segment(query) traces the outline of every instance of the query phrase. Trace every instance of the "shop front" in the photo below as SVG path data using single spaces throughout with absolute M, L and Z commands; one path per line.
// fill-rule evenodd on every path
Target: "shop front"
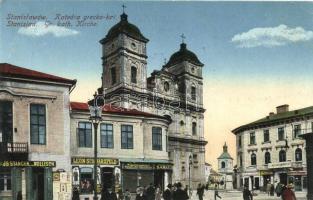
M 135 192 L 137 187 L 146 187 L 152 184 L 156 187 L 161 187 L 159 188 L 163 191 L 167 184 L 172 182 L 171 181 L 172 171 L 172 166 L 174 166 L 170 163 L 159 163 L 129 162 L 121 162 L 122 176 L 122 186 L 123 190 L 127 189 L 131 192 Z
M 30 200 L 53 200 L 53 185 L 52 168 L 56 166 L 56 161 L 0 161 L 0 199 L 13 199 L 17 199 L 18 194 L 22 195 L 23 199 Z
M 306 188 L 307 182 L 307 172 L 305 171 L 290 171 L 288 174 L 288 183 L 293 185 L 295 191 L 302 191 L 308 189 Z
M 72 171 L 72 189 L 77 188 L 81 196 L 85 199 L 92 199 L 93 190 L 94 182 L 94 158 L 86 157 L 71 157 Z M 100 193 L 102 189 L 107 188 L 116 188 L 120 187 L 119 176 L 120 178 L 119 160 L 114 158 L 98 158 L 97 161 L 98 165 L 97 170 L 97 192 Z
M 271 170 L 261 170 L 260 173 L 261 182 L 260 187 L 262 187 L 261 189 L 264 191 L 266 191 L 268 183 L 269 184 L 274 184 L 274 180 L 273 171 Z

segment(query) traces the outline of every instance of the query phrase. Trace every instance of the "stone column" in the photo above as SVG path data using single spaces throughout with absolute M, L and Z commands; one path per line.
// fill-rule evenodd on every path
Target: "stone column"
M 307 200 L 313 200 L 313 144 L 313 133 L 308 133 L 301 136 L 306 140 L 306 150 L 307 168 L 307 182 L 308 180 L 307 187 Z

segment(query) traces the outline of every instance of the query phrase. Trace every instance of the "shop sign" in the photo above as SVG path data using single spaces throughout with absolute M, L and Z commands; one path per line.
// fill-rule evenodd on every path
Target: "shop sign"
M 281 162 L 279 163 L 270 163 L 268 164 L 268 168 L 287 168 L 291 167 L 291 162 Z
M 273 172 L 271 171 L 260 171 L 260 176 L 269 175 L 273 175 Z
M 153 169 L 153 165 L 148 163 L 124 163 L 123 165 L 123 169 L 138 169 L 147 170 L 151 170 Z
M 172 164 L 161 164 L 157 163 L 159 164 L 151 163 L 123 163 L 122 168 L 125 169 L 134 169 L 151 170 L 155 169 L 158 170 L 171 170 L 172 168 Z
M 78 165 L 90 165 L 94 164 L 94 158 L 80 157 L 72 157 L 71 160 L 71 164 Z M 97 164 L 100 165 L 119 165 L 119 161 L 118 159 L 106 158 L 98 158 L 97 160 Z
M 56 162 L 54 161 L 0 161 L 0 167 L 54 167 L 56 166 Z

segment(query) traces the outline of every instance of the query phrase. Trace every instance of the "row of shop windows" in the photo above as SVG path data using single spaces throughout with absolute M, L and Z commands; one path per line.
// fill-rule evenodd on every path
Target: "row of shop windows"
M 296 124 L 298 125 L 293 125 L 293 137 L 294 139 L 299 138 L 299 135 L 301 135 L 301 124 Z M 285 132 L 285 128 L 283 127 L 279 127 L 277 130 L 278 137 L 278 141 L 282 141 L 286 139 Z M 263 143 L 270 142 L 270 133 L 268 129 L 265 129 L 263 132 Z M 256 139 L 255 132 L 251 132 L 250 135 L 250 139 L 249 144 L 251 145 L 255 145 L 256 143 Z M 238 138 L 238 146 L 241 147 L 242 145 L 242 139 L 240 135 Z M 313 126 L 313 121 L 312 123 L 312 128 Z
M 298 147 L 295 151 L 295 161 L 302 161 L 302 150 L 299 148 Z M 286 152 L 285 150 L 281 150 L 279 153 L 279 162 L 286 162 Z M 271 156 L 270 152 L 265 152 L 264 156 L 265 164 L 271 163 Z M 251 156 L 251 165 L 257 165 L 257 158 L 255 153 L 252 153 Z M 242 158 L 240 155 L 240 163 L 242 167 Z
M 81 147 L 92 147 L 92 124 L 89 122 L 79 122 L 78 125 L 78 146 Z M 101 123 L 100 126 L 100 142 L 101 148 L 114 148 L 114 135 L 113 124 Z M 121 125 L 121 148 L 124 149 L 133 149 L 133 126 L 131 125 Z M 162 150 L 162 128 L 160 127 L 152 127 L 152 150 Z

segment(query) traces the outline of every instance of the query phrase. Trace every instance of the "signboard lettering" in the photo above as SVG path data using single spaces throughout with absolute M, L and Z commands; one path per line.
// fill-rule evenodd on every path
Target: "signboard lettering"
M 82 165 L 90 165 L 94 164 L 94 158 L 80 157 L 72 157 L 71 162 L 71 164 Z M 118 159 L 106 158 L 98 158 L 97 161 L 98 164 L 101 165 L 119 165 L 119 161 Z
M 56 166 L 56 162 L 54 161 L 0 161 L 0 167 L 54 167 Z

